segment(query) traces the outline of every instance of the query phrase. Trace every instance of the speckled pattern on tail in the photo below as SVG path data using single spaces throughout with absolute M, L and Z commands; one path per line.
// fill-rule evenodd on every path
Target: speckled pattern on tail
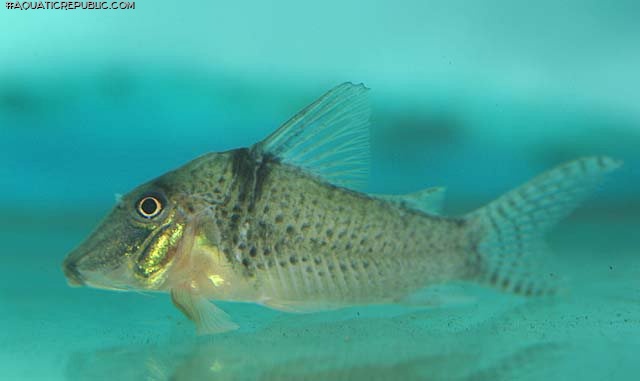
M 477 269 L 473 273 L 474 279 L 509 292 L 529 296 L 539 296 L 555 293 L 557 281 L 552 274 L 536 271 L 540 266 L 540 260 L 545 251 L 544 236 L 555 224 L 574 210 L 597 187 L 604 175 L 618 168 L 623 163 L 607 157 L 599 156 L 582 158 L 566 163 L 539 176 L 522 186 L 504 195 L 486 206 L 467 215 L 473 237 L 478 241 L 476 248 L 477 261 L 473 262 Z

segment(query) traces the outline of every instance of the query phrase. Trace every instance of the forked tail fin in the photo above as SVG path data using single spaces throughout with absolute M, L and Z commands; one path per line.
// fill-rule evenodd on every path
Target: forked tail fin
M 604 175 L 621 166 L 622 162 L 603 156 L 582 158 L 567 163 L 540 175 L 529 182 L 466 216 L 472 237 L 477 243 L 475 248 L 477 259 L 473 263 L 477 270 L 473 272 L 475 279 L 506 291 L 529 296 L 537 296 L 553 293 L 557 287 L 553 274 L 541 272 L 540 267 L 545 249 L 543 237 L 555 224 L 575 209 L 598 186 Z

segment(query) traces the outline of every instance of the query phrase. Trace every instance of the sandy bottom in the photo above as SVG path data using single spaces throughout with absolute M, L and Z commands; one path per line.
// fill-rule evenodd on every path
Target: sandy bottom
M 440 306 L 376 306 L 305 315 L 285 314 L 254 305 L 219 303 L 242 327 L 238 331 L 210 337 L 195 337 L 192 326 L 172 306 L 167 295 L 124 293 L 68 288 L 59 267 L 65 252 L 82 238 L 80 233 L 51 229 L 34 234 L 32 227 L 0 233 L 6 245 L 0 270 L 1 288 L 0 368 L 6 380 L 235 380 L 254 379 L 277 380 L 383 380 L 387 379 L 468 380 L 563 380 L 633 380 L 640 372 L 640 247 L 631 243 L 638 226 L 573 222 L 554 235 L 553 244 L 562 272 L 569 277 L 567 291 L 557 298 L 526 300 L 472 285 L 449 286 L 433 293 L 433 300 L 446 303 Z

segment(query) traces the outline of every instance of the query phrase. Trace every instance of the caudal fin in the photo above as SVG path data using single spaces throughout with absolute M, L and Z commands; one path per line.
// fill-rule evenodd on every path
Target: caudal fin
M 574 210 L 598 186 L 604 175 L 621 166 L 622 162 L 603 156 L 582 158 L 566 163 L 539 176 L 522 186 L 506 194 L 482 208 L 471 213 L 466 216 L 473 238 L 477 244 L 475 248 L 477 259 L 473 264 L 478 268 L 473 273 L 477 280 L 509 292 L 530 296 L 537 296 L 552 293 L 556 290 L 556 277 L 552 274 L 540 270 L 545 247 L 543 240 L 544 236 L 555 224 Z

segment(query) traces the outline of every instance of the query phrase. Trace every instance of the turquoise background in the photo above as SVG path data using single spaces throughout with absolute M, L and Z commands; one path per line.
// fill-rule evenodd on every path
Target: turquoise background
M 635 379 L 640 369 L 636 358 L 640 343 L 640 33 L 638 1 L 480 1 L 363 1 L 177 2 L 144 0 L 128 11 L 51 10 L 23 11 L 0 8 L 0 289 L 0 378 L 20 380 L 133 379 L 390 379 L 549 379 L 618 380 Z M 436 307 L 380 306 L 306 315 L 284 314 L 253 305 L 221 304 L 242 325 L 239 331 L 215 337 L 195 338 L 189 323 L 171 305 L 166 295 L 144 295 L 69 288 L 59 267 L 65 255 L 86 236 L 114 203 L 114 197 L 203 153 L 249 145 L 261 139 L 325 91 L 344 81 L 362 82 L 372 89 L 372 177 L 364 192 L 405 193 L 432 186 L 447 186 L 446 214 L 458 215 L 480 206 L 544 170 L 576 157 L 602 153 L 625 161 L 625 166 L 607 181 L 600 192 L 552 233 L 550 240 L 563 274 L 570 279 L 567 291 L 554 300 L 527 300 L 471 285 L 450 285 L 435 293 L 445 304 Z

